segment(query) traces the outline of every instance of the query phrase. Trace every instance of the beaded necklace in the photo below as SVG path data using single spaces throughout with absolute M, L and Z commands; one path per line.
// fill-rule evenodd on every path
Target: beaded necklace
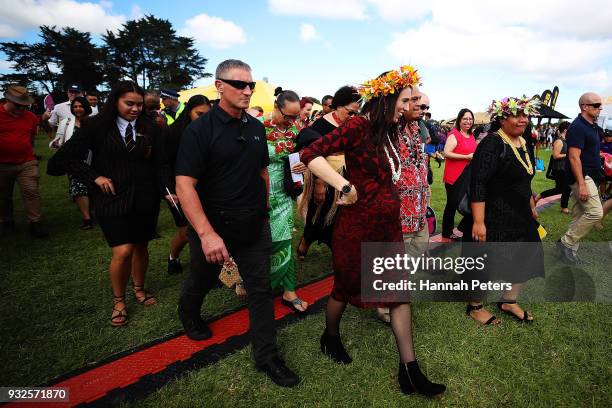
M 521 136 L 519 139 L 522 148 L 525 152 L 526 164 L 523 160 L 518 152 L 517 148 L 511 140 L 509 136 L 499 128 L 498 133 L 504 142 L 509 145 L 519 163 L 523 166 L 529 175 L 533 175 L 533 169 L 528 152 L 527 152 L 525 140 Z
M 400 157 L 392 142 L 391 142 L 389 134 L 387 134 L 387 138 L 392 150 L 394 154 L 397 159 L 398 166 L 396 168 L 393 160 L 390 155 L 388 149 L 386 145 L 383 147 L 389 162 L 392 175 L 392 180 L 393 184 L 397 184 L 401 176 L 402 172 L 402 166 Z

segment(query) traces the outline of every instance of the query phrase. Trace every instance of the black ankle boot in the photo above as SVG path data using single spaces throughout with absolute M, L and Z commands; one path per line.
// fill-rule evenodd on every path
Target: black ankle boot
M 328 356 L 336 362 L 342 364 L 348 364 L 352 362 L 352 358 L 350 356 L 347 352 L 342 343 L 339 335 L 333 336 L 329 335 L 326 330 L 325 330 L 320 340 L 321 350 L 322 353 Z
M 434 396 L 443 393 L 446 389 L 445 385 L 433 383 L 427 379 L 420 369 L 417 360 L 409 363 L 400 363 L 399 366 L 398 380 L 400 385 L 401 391 L 405 394 L 410 394 L 417 392 L 426 396 Z

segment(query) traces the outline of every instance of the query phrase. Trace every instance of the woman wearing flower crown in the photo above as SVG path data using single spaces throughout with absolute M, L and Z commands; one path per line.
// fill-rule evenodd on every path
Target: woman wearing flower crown
M 297 313 L 305 313 L 308 307 L 308 303 L 298 297 L 295 291 L 296 284 L 295 265 L 292 248 L 293 214 L 293 208 L 292 199 L 286 193 L 284 189 L 284 167 L 288 155 L 294 152 L 296 139 L 298 132 L 296 122 L 300 113 L 300 98 L 294 91 L 286 90 L 279 93 L 276 98 L 274 111 L 269 115 L 261 118 L 266 130 L 267 143 L 270 162 L 268 169 L 270 177 L 270 193 L 269 197 L 270 215 L 270 222 L 272 237 L 271 266 L 271 283 L 273 288 L 282 286 L 284 290 L 282 303 L 289 307 Z M 305 164 L 299 163 L 292 168 L 293 173 L 303 173 L 306 169 Z
M 533 277 L 544 276 L 543 253 L 538 230 L 537 215 L 531 189 L 531 180 L 534 174 L 534 158 L 526 147 L 526 142 L 522 137 L 529 120 L 528 116 L 537 114 L 537 99 L 521 98 L 505 98 L 499 101 L 494 101 L 489 108 L 492 120 L 491 132 L 479 144 L 473 157 L 471 166 L 470 197 L 473 222 L 471 229 L 467 229 L 463 238 L 464 242 L 490 242 L 499 243 L 487 247 L 496 255 L 488 254 L 485 270 L 487 280 L 503 280 L 512 282 L 512 289 L 504 292 L 498 306 L 499 310 L 525 323 L 532 322 L 533 316 L 516 303 L 522 284 Z M 466 314 L 483 324 L 497 324 L 501 321 L 484 309 L 481 300 L 473 300 L 467 305 Z
M 394 186 L 401 176 L 401 164 L 398 153 L 398 123 L 404 112 L 408 108 L 413 89 L 419 82 L 419 77 L 413 67 L 403 66 L 400 70 L 387 72 L 363 85 L 359 90 L 366 103 L 360 116 L 354 116 L 342 126 L 329 133 L 303 150 L 301 159 L 315 175 L 343 194 L 338 202 L 341 206 L 333 231 L 332 250 L 334 273 L 334 285 L 326 309 L 326 327 L 320 341 L 321 351 L 338 363 L 349 364 L 352 360 L 341 342 L 339 331 L 340 321 L 347 303 L 360 307 L 390 307 L 391 325 L 398 349 L 400 359 L 398 380 L 402 391 L 407 394 L 416 392 L 430 396 L 444 392 L 446 386 L 430 382 L 421 371 L 415 358 L 412 339 L 411 310 L 409 303 L 364 303 L 361 296 L 361 243 L 366 242 L 403 242 L 400 220 L 400 202 Z M 324 158 L 338 152 L 344 152 L 347 172 L 351 181 L 338 174 Z

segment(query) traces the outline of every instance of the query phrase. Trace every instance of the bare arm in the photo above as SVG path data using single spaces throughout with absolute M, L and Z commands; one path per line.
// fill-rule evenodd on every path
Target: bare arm
M 588 192 L 586 188 L 585 181 L 582 171 L 581 158 L 580 160 L 581 149 L 574 147 L 569 147 L 568 152 L 569 159 L 571 170 L 578 185 L 579 189 L 579 196 L 578 198 L 582 201 L 586 201 L 588 198 Z
M 472 202 L 470 205 L 473 219 L 472 236 L 472 240 L 479 242 L 486 242 L 486 227 L 484 222 L 485 212 L 485 202 Z
M 350 183 L 332 168 L 324 157 L 317 157 L 311 161 L 308 165 L 309 170 L 319 178 L 339 191 L 346 185 Z M 338 203 L 343 205 L 352 204 L 357 201 L 357 193 L 355 187 L 353 186 L 350 193 L 342 196 Z
M 187 176 L 176 176 L 176 191 L 182 206 L 184 213 L 200 239 L 202 244 L 202 248 L 207 262 L 212 263 L 221 263 L 229 261 L 229 255 L 222 238 L 215 232 L 204 211 L 195 187 L 198 181 L 197 179 Z
M 337 190 L 342 190 L 340 189 L 345 185 L 350 183 L 343 177 L 330 166 L 327 161 L 324 157 L 317 157 L 309 163 L 308 167 L 312 172 L 314 174 L 322 180 L 333 187 Z
M 446 143 L 444 147 L 444 157 L 459 160 L 471 160 L 473 155 L 472 154 L 466 155 L 455 153 L 453 151 L 457 146 L 457 141 L 454 135 L 448 135 Z
M 563 146 L 563 142 L 559 139 L 557 139 L 553 144 L 553 148 L 552 157 L 556 160 L 560 160 L 565 159 L 566 155 L 567 154 L 562 154 L 561 151 Z

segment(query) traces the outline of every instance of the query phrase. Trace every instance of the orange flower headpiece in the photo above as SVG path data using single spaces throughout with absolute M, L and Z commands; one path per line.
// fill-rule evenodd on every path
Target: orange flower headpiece
M 414 67 L 408 65 L 404 65 L 398 70 L 392 70 L 381 76 L 367 81 L 365 83 L 358 87 L 359 94 L 361 95 L 363 100 L 367 101 L 375 97 L 380 97 L 395 93 L 408 86 L 420 85 L 421 78 Z

